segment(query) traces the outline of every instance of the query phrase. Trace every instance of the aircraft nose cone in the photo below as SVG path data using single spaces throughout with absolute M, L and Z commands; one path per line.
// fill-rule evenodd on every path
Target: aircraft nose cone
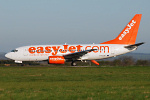
M 5 54 L 6 59 L 7 58 L 11 58 L 11 57 L 10 53 L 6 53 L 8 54 Z

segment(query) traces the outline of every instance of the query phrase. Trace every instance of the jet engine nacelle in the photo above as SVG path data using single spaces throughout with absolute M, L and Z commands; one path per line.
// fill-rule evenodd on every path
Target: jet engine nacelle
M 64 64 L 65 62 L 65 58 L 62 56 L 49 56 L 48 61 L 49 64 Z

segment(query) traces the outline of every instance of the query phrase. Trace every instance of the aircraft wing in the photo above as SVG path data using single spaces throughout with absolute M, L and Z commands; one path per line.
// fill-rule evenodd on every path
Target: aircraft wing
M 86 50 L 78 52 L 68 54 L 64 55 L 63 55 L 65 59 L 69 60 L 73 61 L 71 60 L 76 60 L 83 56 L 84 55 L 92 51 L 98 50 L 96 49 L 89 49 L 91 50 Z

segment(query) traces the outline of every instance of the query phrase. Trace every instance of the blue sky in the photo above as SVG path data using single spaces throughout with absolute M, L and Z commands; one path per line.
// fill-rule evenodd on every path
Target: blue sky
M 136 43 L 143 42 L 147 43 L 141 46 L 134 52 L 143 53 L 150 53 L 150 43 L 149 39 L 150 35 L 149 28 L 150 30 L 150 8 L 149 3 L 150 5 L 150 0 L 92 0 L 22 0 L 1 0 L 0 7 L 0 52 L 8 52 L 13 49 L 21 46 L 39 44 L 65 44 L 63 43 L 72 44 L 77 44 L 82 43 L 80 44 L 99 43 L 104 42 L 112 39 L 116 37 L 122 30 L 135 14 L 140 13 L 138 14 L 143 14 L 138 34 L 137 38 Z

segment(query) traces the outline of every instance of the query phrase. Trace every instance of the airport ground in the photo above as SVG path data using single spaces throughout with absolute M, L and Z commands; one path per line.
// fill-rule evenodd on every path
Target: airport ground
M 121 66 L 115 67 L 85 67 L 87 66 L 81 67 L 60 67 L 34 66 L 27 66 L 29 67 L 23 66 L 17 67 L 13 66 L 9 67 L 3 66 L 4 67 L 0 67 L 0 100 L 149 100 L 150 98 L 150 66 L 133 66 L 119 67 Z

